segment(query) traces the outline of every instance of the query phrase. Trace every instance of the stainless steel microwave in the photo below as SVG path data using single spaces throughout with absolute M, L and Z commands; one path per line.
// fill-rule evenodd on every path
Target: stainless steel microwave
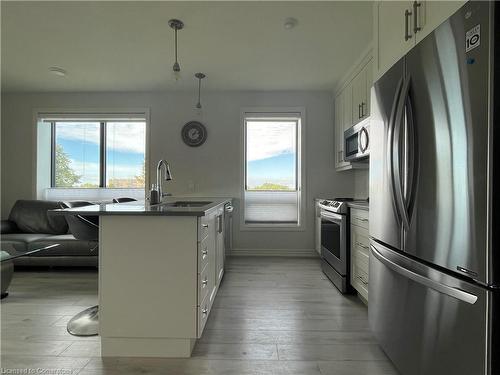
M 358 161 L 366 158 L 369 156 L 370 144 L 369 130 L 370 128 L 370 118 L 367 118 L 359 123 L 344 131 L 344 145 L 345 161 Z

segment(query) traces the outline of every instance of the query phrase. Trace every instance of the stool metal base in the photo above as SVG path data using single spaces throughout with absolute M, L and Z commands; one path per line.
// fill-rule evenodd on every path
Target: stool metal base
M 71 334 L 75 336 L 93 336 L 98 335 L 99 322 L 98 315 L 99 310 L 99 306 L 97 305 L 84 310 L 76 315 L 68 322 L 67 327 L 67 331 Z
M 7 291 L 10 285 L 13 276 L 14 268 L 13 262 L 11 260 L 8 260 L 1 262 L 0 270 L 1 282 L 0 287 L 1 285 L 1 299 L 2 299 L 8 296 L 8 292 Z

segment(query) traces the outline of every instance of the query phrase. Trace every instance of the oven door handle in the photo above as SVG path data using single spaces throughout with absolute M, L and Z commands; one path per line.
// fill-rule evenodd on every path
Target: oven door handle
M 343 220 L 344 219 L 343 216 L 337 214 L 322 210 L 320 213 L 320 217 L 328 220 L 333 221 L 340 224 Z

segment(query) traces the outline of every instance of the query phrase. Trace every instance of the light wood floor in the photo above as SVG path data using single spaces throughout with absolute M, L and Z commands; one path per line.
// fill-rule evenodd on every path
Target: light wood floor
M 228 259 L 226 273 L 202 339 L 197 342 L 191 359 L 100 358 L 99 338 L 73 337 L 66 332 L 66 322 L 72 315 L 97 302 L 97 271 L 60 271 L 16 272 L 10 290 L 10 296 L 1 301 L 1 365 L 4 373 L 9 369 L 37 369 L 60 370 L 46 373 L 91 375 L 108 374 L 149 374 L 286 375 L 398 375 L 368 330 L 367 309 L 357 298 L 342 296 L 321 272 L 318 259 L 240 257 Z M 134 298 L 130 295 L 130 303 L 134 303 Z

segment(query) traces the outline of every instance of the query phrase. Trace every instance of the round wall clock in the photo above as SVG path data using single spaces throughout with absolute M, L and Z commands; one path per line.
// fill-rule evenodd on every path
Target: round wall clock
M 184 125 L 181 132 L 182 138 L 185 144 L 191 147 L 197 147 L 201 145 L 206 141 L 207 135 L 207 131 L 204 125 L 197 121 L 190 121 Z

